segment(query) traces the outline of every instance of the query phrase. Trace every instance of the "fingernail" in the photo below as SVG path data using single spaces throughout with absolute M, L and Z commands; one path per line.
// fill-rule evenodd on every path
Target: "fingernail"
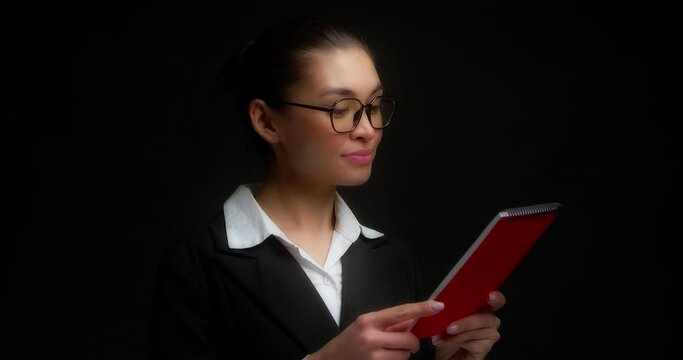
M 496 301 L 496 297 L 494 293 L 489 293 L 488 298 L 488 302 L 491 303 L 492 303 Z
M 445 307 L 444 303 L 440 302 L 436 302 L 432 304 L 431 307 L 433 310 L 438 311 L 443 310 Z
M 453 335 L 457 333 L 460 327 L 456 324 L 453 324 L 447 327 L 447 333 L 451 335 Z
M 431 339 L 433 345 L 437 345 L 441 343 L 442 341 L 441 337 L 439 336 L 433 336 Z

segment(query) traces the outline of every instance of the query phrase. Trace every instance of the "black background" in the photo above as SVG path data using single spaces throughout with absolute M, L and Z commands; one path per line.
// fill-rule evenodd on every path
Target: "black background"
M 502 337 L 489 359 L 556 359 L 655 358 L 673 350 L 674 322 L 680 304 L 673 292 L 680 282 L 673 249 L 676 212 L 674 166 L 680 167 L 673 124 L 680 121 L 680 49 L 676 11 L 655 2 L 477 2 L 384 4 L 295 2 L 279 5 L 251 1 L 240 9 L 234 4 L 173 3 L 24 5 L 2 11 L 5 100 L 2 124 L 3 249 L 2 322 L 5 331 L 3 352 L 19 351 L 26 358 L 144 359 L 153 279 L 159 253 L 189 229 L 205 222 L 237 184 L 256 180 L 262 175 L 255 156 L 248 151 L 225 94 L 215 90 L 223 61 L 243 37 L 283 15 L 305 13 L 331 16 L 363 31 L 374 48 L 386 90 L 400 99 L 399 115 L 385 132 L 371 180 L 363 187 L 339 189 L 360 220 L 382 231 L 408 237 L 415 246 L 429 286 L 435 286 L 498 209 L 556 200 L 564 205 L 563 213 L 502 288 L 509 302 L 500 312 Z

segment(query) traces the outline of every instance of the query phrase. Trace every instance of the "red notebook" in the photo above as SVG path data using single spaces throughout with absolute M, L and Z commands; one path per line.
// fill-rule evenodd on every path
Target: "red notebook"
M 445 309 L 437 314 L 418 319 L 409 330 L 420 339 L 444 334 L 448 325 L 454 321 L 485 309 L 489 292 L 499 288 L 556 217 L 561 206 L 558 202 L 506 209 L 498 212 L 476 240 L 448 273 L 429 298 L 445 303 Z

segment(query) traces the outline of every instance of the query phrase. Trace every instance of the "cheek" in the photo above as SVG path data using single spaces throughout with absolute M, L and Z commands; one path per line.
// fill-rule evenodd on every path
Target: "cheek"
M 316 168 L 319 171 L 328 171 L 330 170 L 325 168 L 332 165 L 334 161 L 340 157 L 343 146 L 344 140 L 343 136 L 337 136 L 328 133 L 326 134 L 317 134 L 317 136 L 306 139 L 301 139 L 299 148 L 301 152 L 297 155 L 302 159 L 305 159 L 308 167 Z
M 321 123 L 313 124 L 302 124 L 296 129 L 291 129 L 290 135 L 285 139 L 287 151 L 292 163 L 295 167 L 315 168 L 320 171 L 341 155 L 340 153 L 344 143 L 344 137 L 340 136 L 323 126 L 330 124 Z

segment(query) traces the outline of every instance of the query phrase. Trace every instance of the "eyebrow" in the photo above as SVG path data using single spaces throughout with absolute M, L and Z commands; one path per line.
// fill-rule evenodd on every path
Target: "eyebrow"
M 320 94 L 320 98 L 321 97 L 332 94 L 346 96 L 351 96 L 355 94 L 351 89 L 340 87 L 335 87 L 337 88 L 332 88 L 327 90 Z M 375 87 L 371 93 L 372 94 L 374 94 L 382 90 L 383 90 L 383 85 L 380 83 Z

